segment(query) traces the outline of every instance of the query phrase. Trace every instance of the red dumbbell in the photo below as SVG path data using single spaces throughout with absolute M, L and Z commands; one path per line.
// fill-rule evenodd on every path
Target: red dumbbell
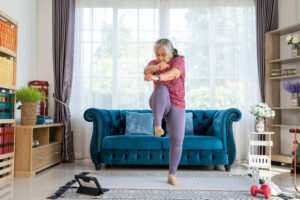
M 271 197 L 271 189 L 267 184 L 266 186 L 265 184 L 261 186 L 259 190 L 258 187 L 255 185 L 254 184 L 251 188 L 251 192 L 252 196 L 256 196 L 257 192 L 258 193 L 264 194 L 267 199 Z

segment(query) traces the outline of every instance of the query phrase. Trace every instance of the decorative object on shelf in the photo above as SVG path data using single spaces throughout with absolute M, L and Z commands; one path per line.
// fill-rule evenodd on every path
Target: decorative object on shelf
M 251 106 L 251 111 L 250 109 L 251 114 L 253 114 L 256 118 L 256 131 L 259 132 L 263 132 L 265 131 L 265 127 L 264 122 L 265 118 L 270 118 L 274 119 L 275 115 L 275 111 L 270 108 L 266 103 L 259 103 L 259 104 Z
M 48 114 L 48 97 L 49 83 L 47 81 L 33 80 L 35 81 L 30 81 L 28 84 L 28 86 L 35 88 L 39 91 L 42 92 L 45 97 L 45 101 L 41 102 L 38 102 L 38 115 L 45 116 L 49 115 Z
M 45 116 L 39 115 L 37 116 L 37 120 L 36 124 L 52 124 L 53 123 L 53 119 L 49 116 Z
M 32 147 L 34 148 L 39 146 L 39 141 L 38 140 L 34 140 L 33 138 L 32 143 Z
M 292 57 L 295 57 L 300 55 L 300 35 L 298 34 L 293 34 L 295 35 L 289 34 L 286 39 L 287 43 L 290 45 L 292 45 Z
M 294 82 L 294 83 L 289 81 L 286 81 L 282 82 L 282 87 L 288 92 L 292 94 L 291 97 L 291 106 L 294 107 L 299 107 L 300 103 L 299 102 L 300 83 L 300 82 Z
M 33 125 L 36 123 L 37 107 L 37 102 L 39 101 L 43 101 L 45 97 L 44 96 L 43 94 L 36 89 L 35 88 L 27 87 L 23 87 L 19 89 L 18 89 L 16 93 L 16 99 L 22 102 L 21 109 L 21 125 Z
M 286 76 L 291 75 L 295 75 L 296 73 L 296 68 L 289 68 L 285 69 L 272 69 L 271 72 L 271 76 L 274 77 Z

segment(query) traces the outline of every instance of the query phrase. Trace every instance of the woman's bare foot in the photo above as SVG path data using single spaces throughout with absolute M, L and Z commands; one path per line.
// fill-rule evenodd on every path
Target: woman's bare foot
M 168 183 L 170 183 L 171 185 L 178 186 L 182 184 L 176 180 L 175 175 L 169 174 L 168 177 Z
M 158 136 L 159 137 L 163 135 L 164 133 L 164 131 L 161 126 L 156 126 L 154 127 L 155 131 L 155 136 Z

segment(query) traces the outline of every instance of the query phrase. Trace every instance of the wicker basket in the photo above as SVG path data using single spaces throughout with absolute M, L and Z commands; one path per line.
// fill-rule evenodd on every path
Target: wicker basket
M 37 103 L 27 102 L 22 102 L 21 109 L 21 125 L 35 125 L 36 123 L 37 107 Z

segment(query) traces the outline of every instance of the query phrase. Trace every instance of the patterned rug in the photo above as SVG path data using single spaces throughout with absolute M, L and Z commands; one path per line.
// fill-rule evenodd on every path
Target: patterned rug
M 132 171 L 128 172 L 120 170 L 121 171 L 102 171 L 89 173 L 88 176 L 96 177 L 102 188 L 110 189 L 102 195 L 94 196 L 85 195 L 76 193 L 79 185 L 74 179 L 63 186 L 53 195 L 48 199 L 107 199 L 118 199 L 122 200 L 126 199 L 131 200 L 148 200 L 152 199 L 163 200 L 192 200 L 196 199 L 203 200 L 214 200 L 218 199 L 223 200 L 241 200 L 264 199 L 263 195 L 258 195 L 258 197 L 251 197 L 250 190 L 252 183 L 252 179 L 246 174 L 241 175 L 223 172 L 194 172 L 177 172 L 177 179 L 184 184 L 177 187 L 169 185 L 166 181 L 167 173 L 157 172 L 144 172 Z M 273 197 L 271 199 L 277 200 L 283 198 Z

